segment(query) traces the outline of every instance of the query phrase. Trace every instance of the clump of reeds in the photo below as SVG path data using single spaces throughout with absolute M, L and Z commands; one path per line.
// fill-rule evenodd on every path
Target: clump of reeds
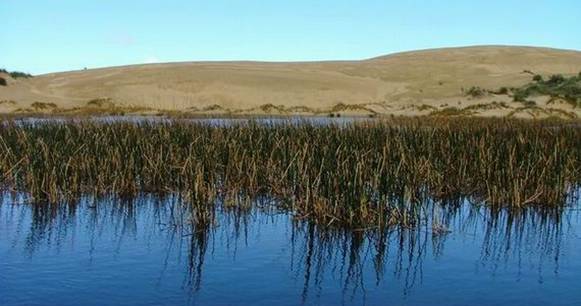
M 413 225 L 422 213 L 422 202 L 428 199 L 445 200 L 470 198 L 496 206 L 519 207 L 527 205 L 561 206 L 565 203 L 569 192 L 578 186 L 581 180 L 581 128 L 565 126 L 558 122 L 540 122 L 497 119 L 457 119 L 441 118 L 397 119 L 338 125 L 292 124 L 270 125 L 255 123 L 218 126 L 181 121 L 156 123 L 102 122 L 76 122 L 33 124 L 6 121 L 0 130 L 0 183 L 4 188 L 28 193 L 34 200 L 53 202 L 77 198 L 84 194 L 132 197 L 139 193 L 181 193 L 196 207 L 196 220 L 201 221 L 211 218 L 211 209 L 205 210 L 219 199 L 231 206 L 244 205 L 259 197 L 267 197 L 277 203 L 278 207 L 292 211 L 299 218 L 307 218 L 323 224 L 340 224 L 359 227 L 398 224 Z

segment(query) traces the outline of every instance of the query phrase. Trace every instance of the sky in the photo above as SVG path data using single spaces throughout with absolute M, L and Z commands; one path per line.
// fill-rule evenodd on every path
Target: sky
M 474 45 L 526 45 L 581 50 L 581 0 L 459 0 L 357 1 L 327 0 L 259 1 L 251 0 L 239 1 L 210 0 L 204 1 L 150 0 L 0 0 L 0 67 L 37 74 L 60 71 L 144 63 L 214 60 L 304 61 L 321 60 L 357 60 L 408 50 Z

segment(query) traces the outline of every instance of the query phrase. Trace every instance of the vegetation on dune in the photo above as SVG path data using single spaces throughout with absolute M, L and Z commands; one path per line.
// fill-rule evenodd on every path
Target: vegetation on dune
M 484 97 L 491 94 L 500 95 L 506 95 L 509 93 L 509 89 L 506 87 L 502 87 L 495 91 L 490 90 L 486 89 L 476 86 L 473 86 L 464 92 L 465 95 L 474 98 L 479 98 Z
M 117 107 L 111 98 L 98 98 L 96 99 L 89 100 L 86 104 L 87 107 L 95 107 L 99 108 L 103 107 L 112 108 Z
M 0 73 L 4 73 L 15 79 L 20 78 L 32 78 L 33 76 L 31 74 L 17 71 L 9 71 L 5 69 L 0 69 Z
M 561 99 L 575 107 L 581 107 L 581 73 L 576 76 L 567 77 L 558 74 L 550 76 L 546 81 L 541 75 L 535 75 L 532 82 L 521 87 L 513 89 L 513 97 L 516 102 L 527 102 L 530 97 L 539 96 L 549 96 L 553 99 Z
M 466 107 L 462 110 L 466 110 L 475 111 L 482 110 L 503 109 L 509 109 L 510 107 L 507 103 L 503 102 L 500 102 L 494 101 L 490 103 L 482 103 L 469 106 Z
M 6 79 L 5 79 L 1 77 L 0 78 L 0 86 L 6 86 L 8 85 Z
M 556 123 L 513 121 L 506 120 L 421 118 L 339 126 L 321 126 L 308 124 L 208 126 L 201 124 L 181 122 L 155 123 L 87 123 L 29 124 L 21 122 L 5 122 L 0 132 L 0 162 L 1 184 L 6 189 L 25 192 L 35 201 L 58 202 L 64 200 L 74 200 L 85 194 L 131 197 L 141 193 L 177 193 L 188 199 L 197 210 L 198 222 L 212 217 L 204 207 L 213 206 L 219 198 L 229 205 L 242 205 L 260 197 L 267 197 L 299 216 L 325 224 L 341 224 L 349 226 L 380 226 L 394 223 L 413 225 L 425 202 L 430 199 L 454 201 L 467 197 L 496 206 L 518 207 L 535 204 L 553 207 L 564 204 L 569 191 L 581 182 L 581 129 L 561 127 Z
M 479 87 L 475 86 L 473 86 L 466 91 L 466 95 L 474 98 L 478 98 L 483 97 L 488 94 L 488 91 Z
M 33 109 L 38 111 L 41 110 L 52 109 L 57 108 L 57 105 L 55 103 L 47 102 L 37 102 L 39 101 L 32 103 L 31 106 Z
M 494 94 L 501 95 L 507 95 L 509 93 L 509 89 L 506 87 L 502 87 L 497 90 L 498 91 L 493 92 Z
M 470 109 L 466 108 L 462 109 L 455 107 L 446 107 L 440 110 L 437 110 L 433 111 L 429 114 L 432 116 L 468 116 L 473 114 L 473 113 L 472 109 Z

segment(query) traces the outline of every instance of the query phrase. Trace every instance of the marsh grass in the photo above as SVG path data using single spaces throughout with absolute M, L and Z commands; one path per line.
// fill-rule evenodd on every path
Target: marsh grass
M 231 208 L 246 208 L 257 198 L 269 198 L 278 208 L 293 212 L 298 220 L 307 219 L 326 225 L 338 224 L 353 227 L 383 226 L 392 224 L 415 225 L 422 213 L 422 204 L 428 199 L 447 201 L 467 198 L 493 206 L 517 208 L 532 205 L 556 207 L 566 204 L 568 193 L 578 186 L 581 180 L 581 129 L 550 121 L 537 122 L 499 119 L 428 118 L 404 119 L 336 125 L 318 125 L 306 122 L 271 125 L 256 123 L 215 126 L 184 121 L 130 123 L 126 122 L 87 122 L 44 123 L 4 122 L 0 132 L 0 182 L 4 189 L 27 193 L 33 201 L 55 203 L 74 200 L 85 194 L 130 198 L 142 193 L 161 194 L 179 194 L 194 207 L 194 217 L 198 223 L 211 222 L 215 203 L 220 202 Z

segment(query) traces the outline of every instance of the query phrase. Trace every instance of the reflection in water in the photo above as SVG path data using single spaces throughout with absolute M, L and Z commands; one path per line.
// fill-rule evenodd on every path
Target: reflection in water
M 574 234 L 579 221 L 575 208 L 546 210 L 532 208 L 520 211 L 496 210 L 464 203 L 448 204 L 429 203 L 427 215 L 420 226 L 415 228 L 400 227 L 351 231 L 347 229 L 322 227 L 311 222 L 296 220 L 266 204 L 254 209 L 232 209 L 216 204 L 215 222 L 211 224 L 193 223 L 193 208 L 176 196 L 161 198 L 145 196 L 132 200 L 120 200 L 84 198 L 81 202 L 56 205 L 27 205 L 19 194 L 4 195 L 0 210 L 0 252 L 11 255 L 5 265 L 24 254 L 29 258 L 60 256 L 86 256 L 86 265 L 102 263 L 104 255 L 113 255 L 112 262 L 129 265 L 134 264 L 134 255 L 145 249 L 152 253 L 141 259 L 153 261 L 150 266 L 142 266 L 143 271 L 135 271 L 135 278 L 156 275 L 154 289 L 163 287 L 164 280 L 175 278 L 176 270 L 183 274 L 182 293 L 192 303 L 205 298 L 216 302 L 225 296 L 216 293 L 245 286 L 238 283 L 223 283 L 232 278 L 242 277 L 254 283 L 269 273 L 274 274 L 283 266 L 283 275 L 272 285 L 290 289 L 281 293 L 289 304 L 298 303 L 309 304 L 330 301 L 338 302 L 337 297 L 345 304 L 376 304 L 378 294 L 394 294 L 403 300 L 422 294 L 420 288 L 434 285 L 423 283 L 425 274 L 431 280 L 441 267 L 453 274 L 460 266 L 459 259 L 476 261 L 474 277 L 502 277 L 504 270 L 516 270 L 513 281 L 520 281 L 530 278 L 532 269 L 537 283 L 543 283 L 548 271 L 557 278 L 560 272 L 563 250 L 567 244 L 579 245 L 579 237 Z M 259 265 L 268 265 L 272 270 L 261 270 Z M 62 273 L 75 273 L 76 266 L 71 272 L 64 267 Z M 435 225 L 447 231 L 435 231 Z M 11 277 L 17 277 L 19 271 L 14 271 Z M 261 297 L 257 291 L 254 298 Z

